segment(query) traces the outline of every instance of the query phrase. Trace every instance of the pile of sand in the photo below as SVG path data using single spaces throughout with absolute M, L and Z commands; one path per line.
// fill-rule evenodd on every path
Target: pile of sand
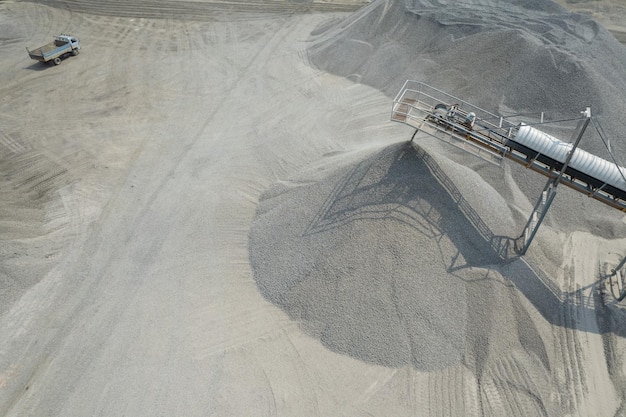
M 546 112 L 567 115 L 591 106 L 596 116 L 605 116 L 610 119 L 617 113 L 615 106 L 625 84 L 621 76 L 626 68 L 624 48 L 607 30 L 589 17 L 570 13 L 548 0 L 531 2 L 510 2 L 466 0 L 447 7 L 436 1 L 421 0 L 405 2 L 375 1 L 340 24 L 318 34 L 319 40 L 310 51 L 312 61 L 320 68 L 359 80 L 394 95 L 406 79 L 415 79 L 452 91 L 456 95 L 489 109 L 508 111 Z M 606 127 L 618 124 L 620 120 L 607 120 Z
M 626 50 L 603 26 L 587 16 L 570 13 L 548 0 L 507 4 L 497 1 L 457 1 L 453 7 L 443 7 L 439 2 L 423 0 L 408 2 L 375 1 L 340 24 L 319 33 L 316 45 L 309 50 L 312 61 L 322 69 L 351 78 L 380 89 L 393 96 L 407 79 L 419 80 L 448 91 L 477 105 L 504 115 L 521 112 L 545 113 L 553 118 L 574 117 L 587 106 L 591 106 L 595 117 L 600 120 L 608 136 L 617 139 L 621 136 L 623 108 L 622 99 L 626 84 L 622 75 L 626 70 Z M 593 152 L 606 152 L 601 141 L 585 141 L 584 147 Z M 626 155 L 626 145 L 615 142 L 617 154 Z
M 396 145 L 370 152 L 327 158 L 268 190 L 262 198 L 250 235 L 250 257 L 257 285 L 266 298 L 282 308 L 309 333 L 331 349 L 366 361 L 391 366 L 411 365 L 425 371 L 463 364 L 480 380 L 486 374 L 525 386 L 528 392 L 519 395 L 537 406 L 537 413 L 554 413 L 553 401 L 546 393 L 558 389 L 550 378 L 552 342 L 548 324 L 536 327 L 518 298 L 528 299 L 549 323 L 568 327 L 570 304 L 560 299 L 550 278 L 539 276 L 522 261 L 511 258 L 503 248 L 517 237 L 546 179 L 516 166 L 506 165 L 504 172 L 477 162 L 470 156 L 446 154 L 447 150 L 418 137 L 427 149 Z M 601 26 L 588 17 L 571 14 L 550 1 L 518 2 L 464 1 L 447 8 L 437 1 L 398 2 L 378 0 L 336 25 L 315 30 L 316 44 L 309 50 L 312 61 L 320 68 L 375 87 L 393 96 L 407 79 L 421 80 L 485 108 L 505 114 L 548 111 L 555 118 L 578 118 L 578 110 L 591 106 L 618 154 L 626 155 L 626 145 L 616 133 L 622 127 L 622 99 L 626 91 L 626 49 Z M 561 191 L 546 223 L 562 230 L 585 230 L 608 237 L 625 233 L 618 212 L 569 190 Z M 560 263 L 561 238 L 548 227 L 534 261 L 552 273 Z M 591 130 L 583 147 L 606 157 L 606 147 Z M 576 122 L 546 127 L 565 136 Z M 518 368 L 524 368 L 539 381 L 537 385 L 527 385 Z M 505 375 L 497 374 L 502 366 L 514 368 Z
M 266 298 L 282 308 L 310 334 L 330 349 L 368 362 L 395 367 L 410 365 L 417 369 L 430 371 L 457 366 L 464 366 L 478 378 L 490 382 L 501 363 L 523 367 L 539 378 L 529 395 L 538 399 L 535 410 L 552 409 L 554 405 L 548 394 L 552 389 L 548 377 L 550 365 L 542 337 L 520 302 L 520 294 L 510 282 L 520 260 L 506 266 L 507 253 L 503 248 L 515 231 L 515 221 L 503 198 L 470 169 L 404 144 L 396 144 L 378 150 L 330 157 L 267 191 L 259 205 L 258 216 L 250 232 L 250 257 L 258 287 Z M 530 272 L 524 278 L 529 292 L 547 293 Z M 479 184 L 481 195 L 470 202 L 462 196 L 477 196 L 470 191 Z M 546 315 L 558 313 L 558 303 L 552 305 Z M 517 371 L 507 377 L 521 378 Z
M 485 183 L 480 197 L 471 204 L 463 197 L 480 178 L 472 170 L 443 159 L 438 162 L 429 155 L 406 144 L 398 144 L 372 152 L 330 158 L 267 191 L 259 207 L 257 220 L 251 232 L 251 257 L 260 289 L 266 297 L 285 308 L 293 317 L 307 322 L 310 330 L 332 348 L 352 353 L 363 359 L 397 365 L 412 361 L 428 369 L 459 359 L 465 337 L 466 283 L 488 272 L 480 269 L 496 267 L 507 254 L 500 251 L 500 237 L 515 234 L 515 224 L 503 198 Z M 476 218 L 475 205 L 492 224 L 472 223 Z M 441 184 L 454 185 L 456 197 Z M 486 300 L 472 299 L 471 303 L 482 303 Z
M 504 115 L 530 113 L 524 120 L 534 122 L 541 111 L 549 121 L 577 118 L 585 106 L 591 106 L 594 118 L 603 130 L 603 137 L 591 126 L 580 147 L 606 159 L 612 159 L 607 150 L 607 141 L 621 166 L 626 165 L 626 143 L 623 139 L 623 98 L 626 93 L 626 49 L 603 27 L 588 16 L 570 13 L 549 0 L 529 2 L 504 2 L 485 0 L 467 0 L 447 6 L 438 1 L 421 0 L 407 2 L 375 1 L 338 25 L 318 30 L 316 43 L 310 50 L 311 61 L 323 69 L 381 89 L 392 98 L 407 79 L 423 81 L 486 109 Z M 607 224 L 605 218 L 618 219 L 616 212 L 564 189 L 550 218 L 561 228 L 572 231 L 581 228 L 604 236 L 614 236 L 626 232 L 619 223 Z M 535 200 L 543 185 L 543 179 L 514 165 L 512 171 L 517 184 L 531 201 Z M 542 125 L 546 131 L 570 142 L 575 121 Z M 471 157 L 467 163 L 474 163 Z

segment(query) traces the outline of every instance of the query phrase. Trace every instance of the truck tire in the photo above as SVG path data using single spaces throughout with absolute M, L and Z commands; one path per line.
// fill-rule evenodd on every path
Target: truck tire
M 61 59 L 58 57 L 54 59 L 53 62 L 55 65 L 59 65 L 61 63 Z
M 72 55 L 75 56 L 79 54 L 79 50 L 78 49 L 74 49 L 73 51 L 72 49 Z

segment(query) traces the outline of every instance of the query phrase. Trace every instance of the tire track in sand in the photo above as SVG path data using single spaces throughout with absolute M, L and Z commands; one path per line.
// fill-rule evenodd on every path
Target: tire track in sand
M 190 153 L 197 141 L 205 136 L 205 131 L 215 117 L 223 116 L 219 110 L 228 112 L 235 103 L 232 96 L 226 95 L 216 107 L 205 116 L 203 122 L 190 124 L 181 135 L 182 143 L 168 143 L 170 153 L 158 179 L 150 178 L 146 184 L 149 188 L 141 191 L 142 197 L 139 202 L 125 186 L 109 203 L 107 210 L 125 213 L 113 223 L 106 223 L 98 228 L 98 236 L 76 250 L 72 257 L 91 260 L 76 263 L 78 270 L 66 272 L 79 278 L 72 283 L 71 298 L 67 299 L 50 318 L 55 324 L 46 329 L 45 342 L 31 348 L 21 354 L 16 353 L 11 357 L 21 357 L 25 354 L 32 358 L 23 370 L 21 380 L 28 384 L 43 383 L 59 374 L 64 382 L 63 392 L 74 393 L 80 390 L 91 369 L 90 363 L 100 358 L 103 348 L 116 332 L 127 332 L 121 318 L 134 315 L 128 311 L 139 292 L 149 287 L 150 273 L 133 270 L 131 275 L 120 269 L 120 259 L 137 259 L 125 262 L 145 268 L 153 262 L 176 224 L 176 213 L 161 213 L 158 209 L 160 200 L 174 198 L 163 194 L 184 158 L 196 159 Z M 289 22 L 272 33 L 257 54 L 244 62 L 242 67 L 234 71 L 238 75 L 228 80 L 234 89 L 242 79 L 249 78 L 270 59 L 274 50 L 295 27 Z M 128 178 L 127 185 L 142 185 L 142 176 L 148 171 L 153 178 L 153 170 L 149 169 L 164 151 L 155 143 L 141 151 Z M 53 388 L 38 398 L 32 397 L 36 390 L 30 390 L 26 404 L 46 404 L 48 412 L 61 411 L 67 400 L 56 399 Z M 73 365 L 57 367 L 41 376 L 36 372 L 44 356 L 55 356 L 57 364 L 65 363 Z M 186 315 L 185 302 L 179 301 L 170 305 L 180 310 L 173 311 L 165 327 Z M 141 240 L 156 224 L 161 232 L 148 242 Z M 225 231 L 217 230 L 214 238 L 229 239 Z M 19 395 L 19 382 L 9 388 L 15 396 Z M 251 339 L 247 334 L 244 340 L 228 340 L 229 346 Z M 111 248 L 108 242 L 124 242 L 124 247 Z M 132 348 L 138 345 L 131 337 L 125 344 Z M 180 342 L 172 339 L 162 342 L 169 346 Z M 174 357 L 168 366 L 181 362 L 180 357 Z M 78 344 L 85 347 L 79 352 L 71 348 Z M 19 412 L 10 401 L 8 405 L 13 412 Z M 216 141 L 220 138 L 209 136 L 208 141 Z M 187 41 L 183 40 L 178 45 L 185 48 Z M 184 190 L 187 184 L 181 184 L 178 190 Z M 132 180 L 135 171 L 138 180 Z M 233 145 L 223 144 L 224 149 Z M 106 293 L 106 301 L 101 297 Z M 163 405 L 153 405 L 159 409 Z

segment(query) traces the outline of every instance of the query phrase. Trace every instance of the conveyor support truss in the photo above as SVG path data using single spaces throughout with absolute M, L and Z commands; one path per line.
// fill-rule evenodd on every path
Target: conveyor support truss
M 547 154 L 547 147 L 532 150 L 522 139 L 528 137 L 528 131 L 539 132 L 521 123 L 514 123 L 501 116 L 496 115 L 449 94 L 421 82 L 408 80 L 394 99 L 391 120 L 409 125 L 416 130 L 411 140 L 415 139 L 415 134 L 420 131 L 458 147 L 496 165 L 501 165 L 503 158 L 507 158 L 520 164 L 549 178 L 545 187 L 521 236 L 524 243 L 519 251 L 525 253 L 556 193 L 556 186 L 562 183 L 575 190 L 620 210 L 626 212 L 626 178 L 623 173 L 626 169 L 581 150 L 576 149 L 589 122 L 591 116 L 589 108 L 583 112 L 573 137 L 574 145 L 562 142 L 546 134 L 541 133 L 543 141 L 553 140 L 567 149 L 564 156 L 555 157 Z M 603 172 L 592 167 L 598 164 L 611 167 L 612 177 L 604 176 Z M 585 171 L 579 168 L 580 161 L 588 162 L 589 170 Z M 574 155 L 577 165 L 569 164 Z M 519 130 L 523 126 L 524 136 Z

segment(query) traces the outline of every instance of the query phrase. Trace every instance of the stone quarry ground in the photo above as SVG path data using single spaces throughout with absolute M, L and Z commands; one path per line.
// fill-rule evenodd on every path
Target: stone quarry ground
M 603 278 L 626 254 L 622 214 L 566 189 L 557 208 L 578 220 L 556 215 L 546 223 L 526 258 L 500 260 L 476 227 L 475 216 L 495 235 L 517 238 L 545 180 L 516 167 L 489 167 L 420 135 L 417 148 L 406 144 L 413 130 L 388 120 L 396 82 L 381 88 L 358 80 L 372 78 L 372 66 L 364 64 L 347 74 L 327 69 L 342 56 L 361 62 L 366 58 L 348 55 L 335 40 L 348 30 L 360 31 L 351 43 L 358 46 L 401 2 L 376 1 L 361 9 L 362 1 L 260 2 L 58 0 L 49 2 L 0 1 L 0 415 L 9 416 L 266 416 L 535 415 L 609 416 L 626 414 L 625 319 Z M 24 47 L 34 48 L 67 31 L 80 38 L 83 50 L 56 67 L 30 61 Z M 601 21 L 619 39 L 623 39 L 624 7 L 608 1 L 562 4 Z M 393 58 L 379 71 L 397 74 Z M 450 197 L 451 183 L 464 201 Z M 476 0 L 480 8 L 493 2 Z

